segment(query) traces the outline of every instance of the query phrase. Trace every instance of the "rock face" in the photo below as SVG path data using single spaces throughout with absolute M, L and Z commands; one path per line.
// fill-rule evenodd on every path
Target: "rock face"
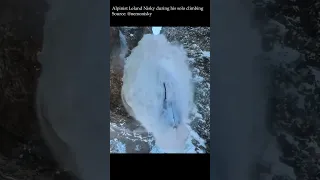
M 120 57 L 121 47 L 121 41 L 119 32 L 119 28 L 115 27 L 111 27 L 110 30 L 110 60 L 110 94 L 111 92 L 110 99 L 110 110 L 114 112 L 116 112 L 123 115 L 127 115 L 122 105 L 121 98 L 121 89 L 122 83 L 123 67 L 120 67 L 124 65 L 119 62 L 120 61 L 121 61 Z
M 185 153 L 199 153 L 210 152 L 209 146 L 210 132 L 209 133 L 210 125 L 210 81 L 210 29 L 209 27 L 194 28 L 184 27 L 164 27 L 161 32 L 167 37 L 170 42 L 183 44 L 188 53 L 189 61 L 192 71 L 195 84 L 197 88 L 195 97 L 196 99 L 196 105 L 192 113 L 191 135 L 188 139 L 185 149 Z M 111 140 L 110 138 L 111 153 L 158 153 L 163 152 L 155 146 L 153 137 L 147 133 L 145 131 L 138 122 L 123 115 L 112 111 L 111 114 Z M 121 27 L 127 39 L 128 43 L 129 49 L 136 46 L 142 37 L 141 35 L 134 35 L 139 32 L 150 33 L 152 28 L 146 28 L 144 31 L 137 28 Z M 138 37 L 138 41 L 135 40 L 131 45 L 132 37 Z
M 35 126 L 35 115 L 33 105 L 34 93 L 38 77 L 40 73 L 40 65 L 37 61 L 37 54 L 42 47 L 42 32 L 44 21 L 44 14 L 48 9 L 48 5 L 43 1 L 34 1 L 31 3 L 25 3 L 21 1 L 11 1 L 5 0 L 0 3 L 0 137 L 0 147 L 6 147 L 10 149 L 10 146 L 13 142 L 7 144 L 7 138 L 11 139 L 8 135 L 4 136 L 1 133 L 7 131 L 23 139 L 27 139 L 34 135 L 37 128 Z
M 274 168 L 269 175 L 272 179 L 319 179 L 320 171 L 320 101 L 319 97 L 320 91 L 320 18 L 320 3 L 317 1 L 285 1 L 277 0 L 273 1 L 261 0 L 255 1 L 256 7 L 256 20 L 262 23 L 261 32 L 263 36 L 265 51 L 264 58 L 272 61 L 274 74 L 273 89 L 271 101 L 270 133 L 275 136 L 280 152 L 275 158 L 283 164 L 282 168 Z
M 128 54 L 126 55 L 129 55 L 131 50 L 138 45 L 139 40 L 140 41 L 144 34 L 152 34 L 152 30 L 151 27 L 134 27 L 122 26 L 124 27 L 120 27 L 121 32 L 125 35 L 127 42 L 129 50 Z
M 122 76 L 122 71 L 117 71 L 111 67 L 110 70 L 110 107 L 111 111 L 124 116 L 127 116 L 127 113 L 124 108 L 122 104 L 121 98 Z M 128 53 L 125 55 L 127 56 L 129 55 L 131 50 L 135 47 L 143 36 L 143 35 L 148 33 L 152 33 L 151 28 L 145 27 L 111 27 L 111 30 L 121 31 L 125 37 L 128 48 Z M 118 34 L 114 36 L 110 35 L 111 39 L 110 45 L 111 47 L 120 46 L 119 38 Z M 113 61 L 111 55 L 111 62 Z M 115 51 L 119 53 L 116 49 Z

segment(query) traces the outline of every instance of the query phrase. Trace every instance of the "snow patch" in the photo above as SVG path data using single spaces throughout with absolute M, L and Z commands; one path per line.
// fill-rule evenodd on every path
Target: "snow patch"
M 110 140 L 110 152 L 115 153 L 126 153 L 126 145 L 118 140 L 118 139 L 115 138 L 115 139 Z
M 202 55 L 205 57 L 210 58 L 210 51 L 202 51 Z

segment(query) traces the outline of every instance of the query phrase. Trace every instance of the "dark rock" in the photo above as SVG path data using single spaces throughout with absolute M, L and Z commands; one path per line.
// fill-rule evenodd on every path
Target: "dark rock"
M 148 33 L 152 33 L 152 31 L 150 27 L 111 27 L 111 32 L 113 32 L 110 37 L 111 37 L 110 48 L 111 46 L 111 52 L 116 54 L 115 55 L 116 57 L 119 56 L 120 50 L 116 50 L 121 48 L 120 47 L 120 43 L 118 31 L 119 30 L 123 33 L 125 37 L 127 42 L 128 50 L 127 56 L 129 55 L 131 50 L 138 45 L 138 43 L 143 36 L 143 35 Z M 128 115 L 122 103 L 121 96 L 122 79 L 123 73 L 121 69 L 121 71 L 117 70 L 114 69 L 116 68 L 111 68 L 110 71 L 110 93 L 111 91 L 110 100 L 110 109 L 111 111 L 119 114 L 124 116 L 128 116 Z M 110 60 L 113 61 L 113 59 Z
M 263 19 L 266 19 L 264 26 L 271 22 L 279 27 L 279 31 L 272 33 L 274 37 L 282 37 L 274 39 L 272 49 L 269 54 L 271 59 L 277 59 L 278 63 L 274 68 L 274 84 L 275 91 L 273 98 L 272 124 L 271 128 L 273 132 L 277 137 L 279 145 L 282 151 L 281 161 L 293 168 L 297 179 L 315 179 L 319 176 L 320 166 L 315 165 L 319 162 L 316 154 L 319 154 L 320 138 L 320 129 L 319 125 L 320 119 L 318 95 L 319 82 L 320 78 L 319 68 L 320 56 L 320 16 L 319 12 L 320 8 L 318 1 L 307 1 L 299 0 L 295 1 L 279 0 L 272 1 L 262 0 L 257 0 L 255 3 L 260 12 L 264 12 Z M 285 174 L 272 176 L 274 180 L 281 179 L 293 179 Z M 273 56 L 271 55 L 275 51 L 282 52 L 286 52 L 283 57 L 279 55 Z M 258 20 L 263 16 L 257 12 Z M 269 32 L 262 32 L 264 37 Z

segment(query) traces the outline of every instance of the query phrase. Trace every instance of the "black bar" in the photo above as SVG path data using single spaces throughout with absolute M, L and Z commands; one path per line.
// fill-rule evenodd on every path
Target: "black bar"
M 210 26 L 210 1 L 208 0 L 189 1 L 179 0 L 167 0 L 156 2 L 152 1 L 136 1 L 126 0 L 122 1 L 118 0 L 111 0 L 111 22 L 111 26 Z M 130 16 L 129 13 L 152 13 L 150 17 L 148 16 Z M 157 7 L 168 7 L 170 11 L 164 10 L 156 10 Z M 156 9 L 154 11 L 143 8 L 146 7 L 153 7 Z M 142 10 L 133 10 L 133 7 L 141 7 Z M 122 10 L 116 10 L 116 7 L 123 7 Z M 170 10 L 170 7 L 174 7 L 178 10 Z M 199 10 L 187 10 L 191 7 Z M 182 6 L 186 10 L 179 10 Z M 122 13 L 120 17 L 120 14 L 115 15 L 115 13 Z M 128 10 L 130 6 L 131 10 Z
M 110 175 L 111 179 L 139 179 L 137 180 L 146 179 L 150 180 L 154 178 L 161 179 L 171 179 L 172 177 L 176 177 L 180 179 L 210 179 L 210 154 L 111 154 L 110 157 L 111 162 L 110 171 Z

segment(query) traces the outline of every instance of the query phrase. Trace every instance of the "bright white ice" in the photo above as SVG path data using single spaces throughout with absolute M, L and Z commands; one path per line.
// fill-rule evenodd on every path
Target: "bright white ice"
M 159 27 L 157 27 L 153 26 L 152 29 L 154 35 L 160 34 L 160 32 L 162 28 L 161 26 Z

